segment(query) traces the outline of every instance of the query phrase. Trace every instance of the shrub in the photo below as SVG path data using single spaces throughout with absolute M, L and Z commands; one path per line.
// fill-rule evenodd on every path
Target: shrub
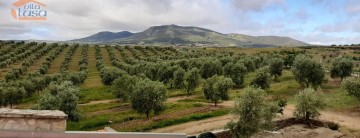
M 203 91 L 206 98 L 207 99 L 211 101 L 217 106 L 218 101 L 221 100 L 227 100 L 229 99 L 228 92 L 229 89 L 232 88 L 233 84 L 232 80 L 230 78 L 226 78 L 223 76 L 218 76 L 216 75 L 206 80 L 203 87 Z
M 132 108 L 139 113 L 141 113 L 146 114 L 147 118 L 149 118 L 150 112 L 154 111 L 155 114 L 159 114 L 164 108 L 164 104 L 166 100 L 166 87 L 160 82 L 152 81 L 148 79 L 144 79 L 146 80 L 139 81 L 136 85 L 133 94 L 132 92 L 131 100 Z
M 200 84 L 201 77 L 198 69 L 197 68 L 193 68 L 185 74 L 185 81 L 184 83 L 187 93 L 188 96 L 192 94 L 197 86 Z
M 266 99 L 266 92 L 260 88 L 252 87 L 248 87 L 242 95 L 235 100 L 235 107 L 233 113 L 240 119 L 236 122 L 232 122 L 228 123 L 227 128 L 229 128 L 234 136 L 239 138 L 240 137 L 249 137 L 253 134 L 265 129 L 270 130 L 273 126 L 272 120 L 275 116 L 279 108 L 275 103 L 269 102 Z
M 58 84 L 54 83 L 51 83 L 49 87 L 45 90 L 46 94 L 42 95 L 37 105 L 35 105 L 34 109 L 41 110 L 60 110 L 64 112 L 64 113 L 68 115 L 68 119 L 72 121 L 78 121 L 80 116 L 78 112 L 77 106 L 78 100 L 78 95 L 79 91 L 78 87 L 74 86 L 71 81 L 65 81 Z
M 310 119 L 315 118 L 321 115 L 319 111 L 319 110 L 324 109 L 326 105 L 325 104 L 323 97 L 324 99 L 324 97 L 321 92 L 318 92 L 311 88 L 307 88 L 302 91 L 299 92 L 295 97 L 296 104 L 296 108 L 294 112 L 294 114 L 298 119 L 302 119 L 306 121 L 310 121 Z
M 348 58 L 336 58 L 332 63 L 332 67 L 330 71 L 332 79 L 333 78 L 341 78 L 341 80 L 346 77 L 351 76 L 354 65 L 352 60 Z
M 310 85 L 314 87 L 317 87 L 321 85 L 322 84 L 325 77 L 325 71 L 321 64 L 317 63 L 311 59 L 311 58 L 304 55 L 299 55 L 295 57 L 293 72 L 296 80 L 301 84 L 307 86 L 305 87 L 310 87 Z
M 266 89 L 270 88 L 270 74 L 268 72 L 268 67 L 266 67 L 268 66 L 264 67 L 258 70 L 255 78 L 252 80 L 251 85 L 256 86 L 254 87 L 258 87 L 262 89 Z
M 359 100 L 360 100 L 360 79 L 358 78 L 350 78 L 345 80 L 344 80 L 342 84 L 343 89 L 345 89 L 348 93 L 350 96 L 354 96 L 355 97 Z

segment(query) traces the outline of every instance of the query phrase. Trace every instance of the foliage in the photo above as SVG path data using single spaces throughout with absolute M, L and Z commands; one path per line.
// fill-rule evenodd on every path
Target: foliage
M 222 64 L 219 60 L 215 60 L 209 59 L 205 61 L 201 69 L 202 74 L 202 78 L 207 79 L 215 75 L 221 75 L 222 73 Z
M 276 81 L 278 77 L 282 75 L 283 65 L 284 67 L 283 62 L 283 60 L 279 58 L 273 58 L 275 59 L 271 59 L 269 67 L 270 73 L 270 75 L 274 77 L 275 79 Z
M 316 118 L 316 117 L 320 116 L 320 114 L 319 110 L 326 108 L 324 107 L 326 106 L 323 98 L 324 98 L 323 94 L 320 92 L 315 91 L 313 88 L 305 88 L 304 90 L 299 92 L 295 97 L 296 104 L 296 108 L 293 115 L 300 119 L 302 119 L 306 121 L 308 121 L 312 118 Z
M 322 84 L 325 77 L 325 71 L 321 64 L 318 63 L 311 59 L 311 58 L 304 55 L 300 55 L 296 56 L 293 67 L 293 72 L 296 80 L 301 84 L 306 86 L 307 87 L 314 86 L 312 87 L 317 87 L 321 85 Z
M 102 68 L 102 69 L 100 73 L 100 77 L 101 76 L 103 84 L 107 85 L 111 85 L 112 83 L 115 79 L 124 75 L 127 74 L 127 73 L 115 67 L 106 67 Z
M 192 68 L 191 70 L 186 73 L 185 77 L 185 81 L 184 83 L 186 90 L 188 96 L 192 94 L 197 86 L 200 84 L 201 77 L 198 69 L 196 68 Z
M 244 79 L 247 73 L 247 69 L 243 63 L 238 63 L 234 64 L 230 62 L 231 63 L 227 63 L 224 67 L 224 75 L 227 77 L 231 78 L 235 85 L 233 86 L 237 88 L 238 88 L 242 87 L 244 83 Z
M 136 84 L 140 79 L 140 78 L 133 76 L 127 75 L 123 75 L 123 76 L 116 79 L 114 81 L 112 84 L 112 88 L 114 89 L 114 92 L 117 98 L 121 98 L 125 101 L 126 101 L 131 98 L 130 97 L 134 91 Z
M 336 58 L 332 63 L 332 67 L 330 71 L 332 79 L 333 78 L 341 78 L 342 81 L 343 79 L 343 78 L 351 76 L 354 65 L 352 60 L 348 58 Z
M 239 96 L 235 101 L 235 107 L 233 113 L 239 118 L 237 122 L 232 122 L 228 123 L 227 128 L 229 128 L 235 137 L 249 137 L 253 134 L 265 129 L 270 130 L 273 126 L 272 119 L 276 117 L 276 114 L 279 108 L 276 104 L 271 102 L 269 103 L 266 99 L 266 92 L 259 88 L 253 87 L 249 87 L 245 89 L 244 93 Z
M 216 75 L 206 80 L 203 87 L 203 91 L 206 98 L 207 99 L 213 102 L 215 105 L 216 106 L 219 100 L 229 100 L 228 91 L 230 89 L 233 87 L 233 81 L 229 78 L 227 78 L 223 76 L 218 76 Z
M 163 110 L 165 101 L 166 101 L 166 90 L 165 86 L 161 83 L 160 82 L 152 81 L 148 79 L 144 79 L 146 80 L 139 81 L 136 85 L 133 94 L 132 92 L 131 100 L 132 108 L 138 112 L 139 113 L 145 113 L 148 119 L 151 111 L 152 111 L 156 114 L 158 114 Z
M 45 90 L 45 94 L 41 96 L 40 100 L 39 100 L 37 105 L 35 105 L 34 109 L 41 110 L 60 110 L 64 112 L 64 113 L 68 115 L 68 119 L 72 121 L 78 121 L 80 116 L 78 112 L 77 106 L 79 89 L 69 81 L 65 81 L 58 84 L 56 83 L 51 83 L 49 87 Z
M 246 58 L 239 60 L 238 63 L 243 63 L 246 67 L 248 72 L 249 71 L 250 72 L 255 71 L 256 67 L 256 65 L 253 59 L 246 57 Z
M 344 80 L 342 84 L 342 86 L 348 93 L 350 95 L 356 97 L 359 101 L 360 99 L 360 79 L 358 78 L 350 78 L 345 80 Z
M 16 84 L 10 84 L 10 86 L 6 86 L 2 87 L 1 86 L 0 84 L 0 90 L 0 106 L 6 106 L 10 105 L 10 107 L 11 109 L 13 105 L 18 103 L 25 97 L 26 93 L 26 92 L 24 88 L 25 87 L 21 87 Z
M 180 68 L 175 71 L 173 77 L 174 75 L 173 81 L 175 88 L 180 89 L 184 87 L 185 74 L 185 70 L 181 68 Z
M 266 67 L 264 67 L 260 69 L 256 72 L 256 75 L 254 79 L 252 80 L 251 85 L 258 87 L 262 89 L 266 89 L 270 88 L 270 78 L 269 69 L 267 65 Z

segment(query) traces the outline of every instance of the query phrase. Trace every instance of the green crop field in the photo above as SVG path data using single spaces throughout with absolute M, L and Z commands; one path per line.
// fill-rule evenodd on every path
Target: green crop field
M 71 81 L 79 90 L 77 97 L 77 106 L 80 117 L 78 121 L 68 121 L 67 130 L 98 130 L 108 126 L 118 131 L 147 131 L 168 126 L 230 114 L 231 108 L 220 101 L 217 107 L 203 95 L 203 85 L 207 79 L 214 75 L 225 75 L 223 69 L 226 64 L 241 62 L 249 69 L 247 65 L 251 62 L 254 66 L 254 70 L 248 70 L 244 78 L 244 83 L 240 86 L 229 90 L 229 101 L 233 100 L 242 93 L 245 88 L 250 85 L 252 81 L 256 76 L 256 72 L 269 60 L 273 58 L 285 59 L 291 51 L 295 54 L 301 53 L 309 56 L 325 68 L 325 79 L 320 88 L 325 95 L 327 106 L 326 110 L 346 112 L 355 112 L 360 102 L 355 98 L 348 95 L 341 87 L 341 79 L 331 79 L 329 71 L 332 59 L 339 56 L 352 58 L 355 64 L 354 75 L 359 71 L 360 55 L 356 47 L 309 47 L 289 48 L 285 47 L 271 48 L 219 48 L 179 47 L 171 46 L 165 47 L 143 46 L 116 46 L 98 45 L 43 43 L 27 43 L 2 41 L 0 45 L 0 97 L 0 101 L 4 104 L 6 91 L 14 87 L 22 90 L 16 90 L 14 96 L 17 96 L 16 100 L 8 102 L 2 106 L 25 109 L 33 108 L 48 90 L 51 83 L 62 81 Z M 142 80 L 147 78 L 152 82 L 161 83 L 165 88 L 167 101 L 163 103 L 164 108 L 160 114 L 150 111 L 150 118 L 133 110 L 131 100 L 125 101 L 114 93 L 118 88 L 111 85 L 114 80 L 125 75 L 132 76 Z M 285 98 L 292 104 L 294 95 L 306 87 L 296 82 L 291 66 L 283 69 L 282 74 L 279 78 L 270 80 L 270 86 L 266 91 L 270 99 Z M 180 82 L 180 87 L 176 86 L 175 72 L 182 69 L 187 73 L 194 68 L 198 68 L 201 78 L 200 84 L 196 85 L 191 95 L 187 96 L 185 85 Z M 220 67 L 215 68 L 204 65 L 219 63 Z

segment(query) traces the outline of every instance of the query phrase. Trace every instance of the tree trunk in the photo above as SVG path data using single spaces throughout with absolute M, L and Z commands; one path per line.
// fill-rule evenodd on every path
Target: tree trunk
M 148 120 L 149 118 L 149 113 L 151 112 L 147 111 L 146 114 Z
M 191 96 L 190 95 L 190 88 L 188 86 L 187 91 L 187 97 Z
M 214 101 L 215 104 L 215 108 L 217 105 L 217 101 L 215 99 L 215 103 Z
M 306 121 L 309 121 L 310 119 L 309 113 L 308 112 L 304 113 L 306 114 L 305 117 Z

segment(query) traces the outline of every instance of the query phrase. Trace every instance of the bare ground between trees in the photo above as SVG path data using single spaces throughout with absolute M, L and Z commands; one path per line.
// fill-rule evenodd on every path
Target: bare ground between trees
M 208 119 L 197 121 L 190 122 L 182 124 L 167 127 L 158 129 L 152 130 L 152 132 L 172 133 L 176 133 L 197 134 L 203 132 L 210 131 L 218 129 L 222 129 L 227 123 L 228 122 L 235 119 L 234 116 L 230 115 L 226 115 L 224 116 L 216 117 Z M 351 116 L 347 114 L 331 112 L 332 111 L 322 111 L 319 119 L 334 122 L 340 124 L 341 126 L 355 130 L 360 130 L 360 117 Z M 280 115 L 276 118 L 279 119 L 283 119 L 288 118 L 293 116 L 293 111 L 295 110 L 295 106 L 293 105 L 288 105 L 284 110 L 284 115 Z M 228 107 L 234 105 L 233 101 L 228 101 L 221 104 L 220 105 Z
M 91 101 L 87 103 L 82 104 L 78 104 L 81 106 L 88 105 L 92 105 L 104 103 L 118 102 L 122 100 L 119 99 L 114 99 L 110 100 L 103 100 L 95 101 Z M 191 99 L 195 98 L 197 96 L 195 95 L 191 96 L 183 96 L 168 98 L 166 102 L 169 103 L 176 102 L 180 100 Z
M 152 132 L 173 133 L 177 133 L 196 134 L 207 131 L 213 131 L 211 130 L 221 129 L 230 121 L 235 119 L 234 115 L 226 115 L 224 116 L 216 117 L 202 120 L 189 122 L 177 125 L 152 130 Z M 319 119 L 322 120 L 334 122 L 339 124 L 344 127 L 354 130 L 360 130 L 360 116 L 356 116 L 349 112 L 340 113 L 329 111 L 322 111 Z M 294 105 L 290 104 L 285 107 L 284 111 L 284 115 L 279 115 L 276 119 L 283 119 L 293 117 L 293 112 L 295 109 Z M 196 97 L 197 96 L 181 96 L 179 97 L 174 97 L 167 100 L 168 103 L 176 102 L 180 100 L 189 99 Z M 85 104 L 80 105 L 90 105 L 102 103 L 107 103 L 119 101 L 119 99 L 112 100 L 92 101 Z M 221 107 L 230 108 L 234 107 L 234 101 L 226 101 L 219 104 Z M 159 115 L 161 117 L 154 117 L 152 121 L 156 121 L 157 119 L 167 117 Z M 131 122 L 131 124 L 136 124 L 141 122 L 145 120 L 137 120 L 138 122 Z M 103 110 L 105 111 L 100 112 L 107 112 L 107 110 Z M 115 109 L 108 109 L 112 111 Z M 168 116 L 170 115 L 165 115 Z

